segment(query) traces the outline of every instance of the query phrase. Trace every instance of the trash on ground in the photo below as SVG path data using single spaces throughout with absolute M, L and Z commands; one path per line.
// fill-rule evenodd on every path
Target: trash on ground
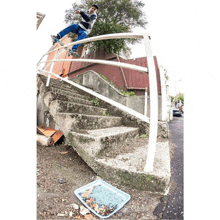
M 81 205 L 80 208 L 80 213 L 81 215 L 85 215 L 91 212 L 88 210 L 88 209 Z
M 66 212 L 64 213 L 58 213 L 57 216 L 60 217 L 67 217 L 68 215 L 68 213 Z
M 94 215 L 93 217 L 94 214 L 87 214 L 83 217 L 87 220 L 93 220 L 94 219 Z
M 84 205 L 91 211 L 100 218 L 108 218 L 124 206 L 130 199 L 130 195 L 116 188 L 102 180 L 96 180 L 82 187 L 75 190 L 74 192 L 75 194 Z
M 64 151 L 66 152 L 58 152 L 63 155 L 68 153 L 68 151 Z
M 59 183 L 62 184 L 66 183 L 66 179 L 65 178 L 61 178 L 60 180 L 59 178 Z
M 79 205 L 77 204 L 72 204 L 72 207 L 77 210 L 79 209 Z
M 37 141 L 39 141 L 42 145 L 46 145 L 46 146 L 54 144 L 63 136 L 63 133 L 61 131 L 47 127 L 45 125 L 41 125 L 37 127 L 37 131 L 38 135 L 43 135 L 48 138 L 49 141 L 50 139 L 50 142 L 46 144 L 42 144 L 41 142 L 42 136 L 39 140 L 38 138 L 40 137 L 37 137 Z M 46 141 L 42 142 L 45 143 L 45 142 Z M 46 140 L 45 137 L 44 139 Z
M 37 134 L 37 143 L 38 141 L 41 145 L 46 146 L 48 146 L 53 144 L 53 139 L 51 137 L 47 137 L 43 135 L 39 134 Z

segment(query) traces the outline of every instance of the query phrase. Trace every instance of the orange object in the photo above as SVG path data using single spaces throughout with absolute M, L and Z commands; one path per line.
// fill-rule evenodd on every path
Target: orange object
M 63 133 L 61 131 L 57 130 L 47 127 L 42 128 L 42 125 L 41 127 L 37 127 L 38 132 L 43 135 L 47 137 L 52 137 L 54 145 L 63 135 Z
M 57 129 L 55 133 L 52 137 L 52 138 L 54 141 L 55 144 L 63 135 L 63 133 L 58 130 Z
M 53 130 L 49 128 L 50 129 L 46 128 L 38 128 L 38 130 L 39 130 L 41 134 L 45 135 L 47 137 L 51 137 L 56 131 L 57 130 Z

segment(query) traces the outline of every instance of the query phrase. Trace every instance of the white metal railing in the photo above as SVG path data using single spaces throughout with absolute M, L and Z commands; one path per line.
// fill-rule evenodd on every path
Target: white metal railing
M 70 43 L 50 51 L 43 55 L 37 64 L 37 69 L 38 73 L 48 73 L 47 87 L 49 85 L 51 74 L 58 78 L 70 84 L 79 89 L 84 91 L 124 111 L 146 122 L 150 123 L 149 143 L 148 148 L 148 152 L 146 164 L 144 170 L 146 172 L 152 172 L 155 154 L 157 136 L 158 118 L 158 95 L 156 73 L 155 66 L 150 44 L 149 35 L 146 33 L 142 34 L 126 33 L 119 33 L 113 34 L 104 35 L 88 38 Z M 60 77 L 59 75 L 52 72 L 55 62 L 62 62 L 87 62 L 103 64 L 110 65 L 127 68 L 140 71 L 145 72 L 149 74 L 150 93 L 150 119 L 146 116 L 117 102 L 110 99 L 89 89 L 75 83 L 69 79 Z M 78 44 L 96 41 L 100 40 L 115 39 L 119 38 L 133 38 L 144 39 L 145 50 L 148 63 L 148 68 L 143 67 L 135 65 L 118 62 L 112 61 L 101 60 L 93 59 L 58 59 L 59 55 L 59 50 Z M 51 60 L 41 61 L 45 56 L 55 51 L 55 57 Z M 47 63 L 47 65 L 42 69 L 39 68 L 40 64 Z M 51 63 L 50 72 L 45 70 Z

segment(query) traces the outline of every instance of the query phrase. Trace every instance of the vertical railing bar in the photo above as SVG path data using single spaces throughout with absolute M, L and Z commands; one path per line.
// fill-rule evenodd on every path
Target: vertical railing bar
M 59 55 L 57 56 L 60 56 L 64 51 L 65 53 L 65 48 L 60 46 L 61 47 L 55 50 L 50 51 L 42 56 L 40 60 L 38 62 L 36 66 L 38 67 L 40 65 L 41 61 L 42 60 L 44 56 L 51 54 L 53 52 L 60 51 L 58 50 L 63 49 Z M 49 66 L 44 67 L 46 68 Z
M 128 86 L 126 78 L 122 67 L 120 65 L 120 69 L 122 73 L 124 81 L 125 81 L 126 88 L 128 88 Z M 117 54 L 117 59 L 120 64 L 120 60 L 118 55 Z
M 163 69 L 161 65 L 159 68 L 160 77 L 161 87 L 161 102 L 162 116 L 161 120 L 164 121 L 166 121 L 167 117 L 167 100 L 166 102 L 167 95 L 165 81 L 164 69 Z
M 49 64 L 45 65 L 45 67 L 43 67 L 43 71 L 44 70 L 52 63 L 47 63 Z M 58 57 L 64 52 L 66 51 L 62 50 L 63 51 L 59 52 L 61 53 L 56 56 Z M 59 51 L 58 49 L 57 51 Z M 56 53 L 55 52 L 55 54 L 56 54 Z
M 157 138 L 158 120 L 158 99 L 157 80 L 155 66 L 154 59 L 152 53 L 150 42 L 148 34 L 144 34 L 144 41 L 147 58 L 148 66 L 149 81 L 150 93 L 150 125 L 149 140 L 147 158 L 146 164 L 144 168 L 145 173 L 146 172 L 153 172 L 156 147 Z
M 62 53 L 59 53 L 59 48 L 55 53 L 53 61 L 51 65 L 50 70 L 48 75 L 47 84 L 46 82 L 46 87 L 50 86 L 49 85 L 50 80 L 52 71 L 55 63 L 57 59 L 57 57 Z
M 145 88 L 145 100 L 144 111 L 144 115 L 147 116 L 147 112 L 148 102 L 148 94 L 147 90 L 149 89 Z

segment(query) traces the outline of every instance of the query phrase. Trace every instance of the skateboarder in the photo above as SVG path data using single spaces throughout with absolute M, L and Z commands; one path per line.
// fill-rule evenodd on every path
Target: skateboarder
M 75 40 L 78 41 L 86 38 L 89 33 L 90 33 L 95 22 L 97 18 L 97 14 L 96 13 L 99 7 L 97 4 L 93 4 L 91 8 L 86 13 L 82 11 L 77 11 L 74 13 L 79 14 L 82 16 L 82 22 L 81 20 L 80 24 L 73 24 L 64 29 L 60 32 L 57 35 L 57 36 L 52 35 L 53 43 L 55 43 L 64 36 L 69 33 L 72 32 L 78 35 L 78 38 Z M 76 46 L 75 44 L 69 52 L 74 56 L 77 57 L 79 56 L 77 52 L 78 49 L 81 44 L 77 44 Z

